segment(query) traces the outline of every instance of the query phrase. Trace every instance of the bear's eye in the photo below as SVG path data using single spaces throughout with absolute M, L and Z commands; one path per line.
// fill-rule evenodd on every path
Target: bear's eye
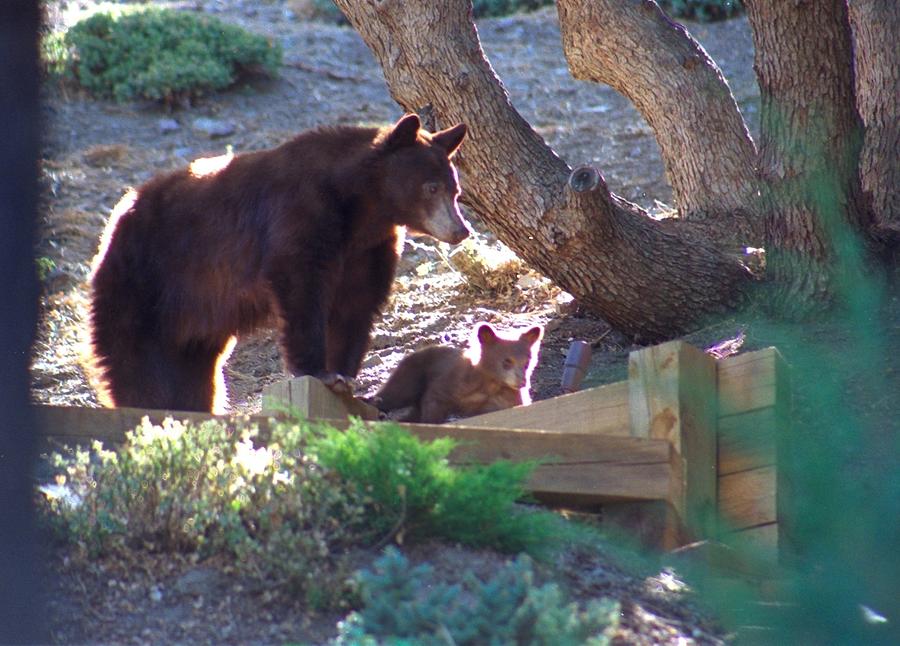
M 434 195 L 438 192 L 439 188 L 439 184 L 436 182 L 430 182 L 426 183 L 424 187 L 427 193 Z
M 503 362 L 503 368 L 508 370 L 513 368 L 515 365 L 515 361 L 511 358 L 506 358 Z

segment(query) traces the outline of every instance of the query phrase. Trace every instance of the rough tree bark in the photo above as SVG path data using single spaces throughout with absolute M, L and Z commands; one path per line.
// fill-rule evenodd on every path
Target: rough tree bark
M 673 227 L 660 225 L 638 207 L 610 193 L 601 177 L 590 191 L 576 192 L 567 185 L 571 169 L 548 147 L 512 107 L 506 93 L 483 54 L 473 22 L 470 3 L 423 0 L 358 2 L 338 0 L 338 5 L 381 62 L 393 98 L 411 112 L 429 106 L 441 125 L 463 121 L 469 125 L 469 137 L 458 158 L 463 180 L 463 199 L 511 249 L 622 331 L 649 340 L 658 340 L 682 331 L 710 314 L 724 312 L 740 303 L 751 277 L 738 261 L 711 243 L 699 242 L 679 234 Z
M 900 237 L 900 142 L 900 50 L 896 42 L 900 29 L 900 11 L 896 0 L 854 0 L 850 4 L 850 16 L 853 29 L 855 62 L 857 106 L 866 131 L 860 162 L 860 177 L 867 202 L 873 212 L 877 228 L 875 235 L 889 244 L 896 244 Z
M 761 133 L 759 166 L 763 198 L 769 280 L 776 286 L 770 305 L 774 311 L 796 315 L 814 314 L 831 306 L 836 271 L 845 271 L 859 261 L 854 255 L 859 246 L 850 244 L 854 236 L 869 236 L 870 213 L 861 207 L 858 165 L 864 130 L 855 108 L 851 38 L 846 0 L 822 0 L 815 2 L 785 2 L 781 0 L 749 0 L 745 3 L 753 34 L 755 50 L 755 68 L 761 92 Z
M 750 221 L 736 218 L 736 214 L 751 215 L 746 208 L 753 203 L 757 189 L 754 169 L 756 149 L 724 77 L 715 63 L 681 25 L 670 20 L 655 3 L 608 0 L 577 2 L 563 0 L 558 3 L 562 40 L 569 68 L 575 78 L 608 84 L 631 101 L 653 129 L 661 150 L 666 172 L 680 217 L 686 220 L 724 217 L 730 220 L 728 227 L 717 227 L 716 234 L 745 244 L 754 237 Z M 761 241 L 763 231 L 759 227 L 755 237 Z
M 471 3 L 465 0 L 335 0 L 380 61 L 392 96 L 407 111 L 430 110 L 441 127 L 462 121 L 470 127 L 470 137 L 459 156 L 465 203 L 514 251 L 620 330 L 651 341 L 677 335 L 714 315 L 740 306 L 754 282 L 733 251 L 738 245 L 766 246 L 779 303 L 800 311 L 830 295 L 834 231 L 868 228 L 867 210 L 858 208 L 860 191 L 856 171 L 862 131 L 855 109 L 848 19 L 845 2 L 799 3 L 758 0 L 750 4 L 764 104 L 762 145 L 757 153 L 724 78 L 699 45 L 679 26 L 666 19 L 652 0 L 557 0 L 566 55 L 575 77 L 608 83 L 633 101 L 656 133 L 681 217 L 659 221 L 609 191 L 599 172 L 587 171 L 572 173 L 515 110 L 484 56 L 472 18 Z M 822 194 L 837 208 L 823 207 Z

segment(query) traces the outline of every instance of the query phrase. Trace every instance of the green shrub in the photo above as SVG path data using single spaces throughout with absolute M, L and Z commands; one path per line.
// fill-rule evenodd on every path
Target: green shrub
M 345 433 L 325 428 L 323 438 L 315 443 L 316 458 L 325 466 L 334 470 L 366 497 L 369 522 L 380 537 L 415 538 L 438 537 L 473 546 L 485 546 L 511 552 L 523 550 L 537 552 L 551 544 L 561 522 L 556 516 L 547 512 L 536 512 L 518 507 L 515 502 L 525 496 L 524 484 L 535 464 L 499 461 L 489 465 L 454 469 L 448 464 L 447 457 L 455 443 L 446 438 L 425 443 L 397 425 L 385 425 L 373 432 L 357 421 Z
M 659 0 L 658 4 L 664 11 L 674 17 L 691 19 L 703 22 L 709 22 L 726 19 L 743 13 L 743 8 L 741 0 Z
M 50 499 L 46 519 L 65 539 L 78 545 L 86 555 L 122 554 L 133 549 L 232 554 L 245 572 L 284 590 L 303 595 L 313 605 L 334 606 L 342 599 L 349 573 L 345 554 L 350 547 L 376 545 L 392 539 L 439 538 L 511 551 L 526 550 L 536 553 L 553 544 L 564 521 L 547 512 L 533 512 L 515 507 L 532 465 L 500 462 L 487 466 L 454 470 L 445 459 L 454 444 L 447 439 L 424 443 L 394 424 L 370 430 L 357 420 L 346 431 L 291 422 L 273 424 L 266 446 L 255 447 L 256 428 L 235 431 L 216 421 L 188 425 L 168 420 L 156 426 L 146 421 L 114 452 L 95 442 L 92 453 L 81 451 L 54 458 L 67 488 L 67 495 Z
M 64 33 L 59 32 L 43 33 L 40 44 L 40 60 L 44 70 L 49 74 L 59 76 L 66 75 L 67 71 L 68 52 Z
M 49 276 L 56 268 L 56 264 L 54 260 L 45 256 L 41 256 L 36 258 L 35 262 L 36 266 L 36 271 L 38 278 L 42 282 L 46 280 Z
M 481 644 L 571 646 L 609 644 L 610 632 L 617 628 L 618 604 L 609 600 L 595 601 L 582 610 L 574 603 L 567 603 L 556 584 L 535 587 L 530 559 L 523 555 L 489 580 L 483 582 L 469 572 L 461 585 L 436 584 L 431 566 L 423 565 L 413 568 L 399 552 L 389 547 L 384 556 L 376 562 L 374 571 L 364 571 L 358 576 L 363 607 L 339 625 L 338 645 L 417 644 L 452 644 L 477 646 Z
M 171 103 L 229 87 L 244 74 L 252 72 L 274 75 L 281 61 L 281 48 L 266 39 L 215 19 L 171 10 L 148 9 L 119 15 L 97 13 L 77 23 L 64 35 L 67 49 L 66 68 L 82 87 L 97 95 L 121 101 L 143 98 Z M 50 56 L 60 56 L 49 40 Z
M 255 428 L 236 433 L 215 421 L 185 425 L 168 419 L 159 427 L 145 421 L 116 452 L 104 450 L 97 442 L 93 455 L 81 450 L 68 457 L 56 456 L 57 466 L 63 470 L 69 495 L 51 500 L 48 511 L 50 523 L 90 555 L 121 553 L 127 550 L 231 552 L 246 572 L 289 591 L 313 594 L 322 605 L 332 605 L 340 598 L 346 571 L 341 555 L 347 546 L 358 543 L 364 531 L 361 501 L 333 474 L 311 460 L 306 446 L 312 435 L 306 427 L 289 424 L 276 425 L 266 447 L 254 448 Z

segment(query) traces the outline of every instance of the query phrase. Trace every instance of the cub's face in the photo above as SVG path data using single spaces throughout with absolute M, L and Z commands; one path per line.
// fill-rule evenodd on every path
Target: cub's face
M 400 120 L 386 137 L 383 144 L 386 154 L 382 179 L 382 191 L 395 222 L 450 244 L 457 244 L 467 237 L 470 231 L 460 212 L 458 205 L 459 187 L 456 170 L 451 162 L 451 157 L 463 140 L 466 130 L 464 124 L 433 134 L 419 130 L 419 120 L 414 114 Z
M 500 337 L 489 324 L 481 324 L 477 329 L 477 339 L 480 346 L 480 356 L 477 363 L 482 370 L 492 375 L 507 386 L 514 389 L 527 389 L 530 385 L 530 376 L 536 364 L 542 332 L 541 327 L 534 327 L 516 337 Z

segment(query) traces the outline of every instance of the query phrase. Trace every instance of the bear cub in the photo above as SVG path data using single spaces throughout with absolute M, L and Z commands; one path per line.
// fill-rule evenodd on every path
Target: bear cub
M 470 352 L 447 346 L 432 346 L 424 348 L 405 357 L 373 399 L 373 403 L 384 413 L 412 407 L 401 421 L 431 423 L 442 423 L 452 416 L 467 417 L 530 403 L 530 376 L 535 366 L 543 331 L 541 327 L 535 326 L 515 338 L 503 338 L 486 322 L 476 327 L 476 337 Z
M 374 321 L 389 296 L 405 227 L 455 245 L 470 233 L 458 209 L 459 180 L 451 159 L 467 132 L 464 123 L 432 134 L 422 129 L 417 115 L 407 115 L 387 128 L 327 127 L 307 131 L 275 149 L 196 161 L 188 168 L 156 176 L 135 191 L 130 191 L 113 211 L 94 262 L 91 281 L 90 336 L 95 382 L 106 405 L 182 410 L 219 411 L 224 408 L 221 369 L 236 336 L 273 322 L 278 327 L 281 355 L 293 375 L 314 375 L 336 388 L 347 388 L 344 378 L 356 377 L 367 349 Z

